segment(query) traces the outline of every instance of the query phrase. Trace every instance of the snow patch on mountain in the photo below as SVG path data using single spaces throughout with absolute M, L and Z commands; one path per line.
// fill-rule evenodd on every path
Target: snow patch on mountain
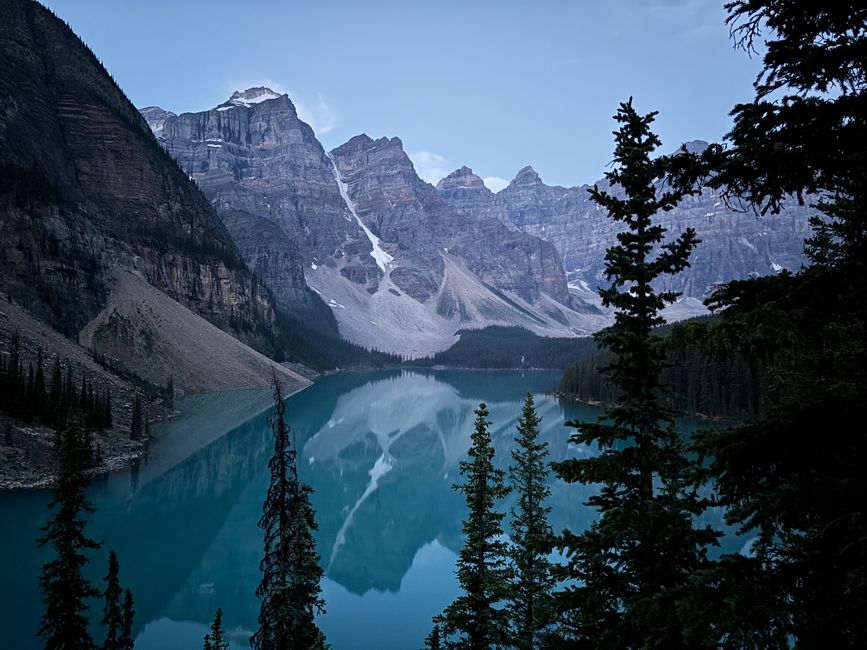
M 338 185 L 339 191 L 348 209 L 368 238 L 372 246 L 372 250 L 370 254 L 374 259 L 377 265 L 385 275 L 389 266 L 394 260 L 392 256 L 382 249 L 380 240 L 364 223 L 358 215 L 353 203 L 349 197 L 348 190 L 346 183 L 342 180 L 336 164 L 331 154 L 327 151 L 326 155 L 331 162 L 335 178 Z

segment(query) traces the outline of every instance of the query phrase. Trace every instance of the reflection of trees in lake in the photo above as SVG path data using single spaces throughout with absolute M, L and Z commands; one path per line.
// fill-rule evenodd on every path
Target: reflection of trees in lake
M 557 372 L 394 371 L 386 373 L 350 373 L 329 377 L 288 400 L 288 420 L 298 436 L 301 477 L 315 488 L 313 499 L 319 524 L 318 547 L 329 578 L 353 593 L 398 590 L 419 549 L 433 540 L 454 551 L 461 547 L 460 526 L 465 504 L 450 487 L 457 478 L 457 464 L 468 448 L 474 409 L 482 399 L 489 404 L 498 466 L 506 468 L 522 401 L 528 389 L 537 394 L 536 404 L 542 418 L 541 437 L 549 443 L 552 460 L 591 451 L 568 446 L 564 419 L 594 417 L 595 409 L 560 402 L 546 393 L 556 385 Z M 117 551 L 123 579 L 136 596 L 137 630 L 158 616 L 209 624 L 217 606 L 223 607 L 225 629 L 253 630 L 259 605 L 253 593 L 259 578 L 260 532 L 257 527 L 267 483 L 266 465 L 272 446 L 264 411 L 174 464 L 157 445 L 136 472 L 95 482 L 93 497 L 98 509 L 90 530 Z M 32 549 L 43 497 L 23 494 L 0 504 L 0 511 L 26 524 L 20 540 L 0 540 L 0 547 L 24 558 L 7 576 L 16 590 L 32 579 L 33 589 L 21 589 L 36 622 L 40 608 L 35 582 L 42 558 L 15 552 L 17 547 Z M 582 528 L 594 514 L 582 505 L 592 488 L 570 486 L 551 478 L 551 522 L 556 532 L 568 524 L 573 530 Z M 220 399 L 201 400 L 205 413 L 191 414 L 177 433 L 191 445 L 198 427 L 216 432 L 240 406 L 230 404 L 218 411 Z M 94 555 L 92 565 L 102 571 L 107 550 Z M 33 625 L 18 648 L 28 648 Z M 165 441 L 172 437 L 171 423 L 163 433 Z

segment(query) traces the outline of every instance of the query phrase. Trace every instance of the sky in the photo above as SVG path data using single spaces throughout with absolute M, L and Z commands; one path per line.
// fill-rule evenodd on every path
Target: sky
M 659 111 L 655 127 L 667 152 L 692 139 L 719 141 L 732 125 L 728 113 L 736 103 L 750 99 L 759 61 L 733 49 L 720 0 L 126 0 L 49 0 L 45 2 L 88 44 L 136 106 L 157 105 L 175 112 L 207 110 L 226 100 L 233 91 L 263 84 L 288 95 L 328 150 L 356 135 L 400 137 L 420 176 L 431 182 L 466 164 L 496 192 L 526 165 L 532 165 L 548 185 L 574 186 L 599 180 L 612 159 L 614 115 L 619 103 L 632 96 L 638 111 Z

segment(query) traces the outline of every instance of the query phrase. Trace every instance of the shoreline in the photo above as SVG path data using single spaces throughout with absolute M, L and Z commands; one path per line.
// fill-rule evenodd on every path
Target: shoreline
M 94 437 L 99 446 L 102 458 L 98 465 L 88 470 L 91 480 L 127 469 L 136 460 L 141 458 L 149 451 L 148 447 L 160 441 L 163 437 L 154 433 L 148 438 L 136 441 L 131 440 L 121 432 L 104 435 L 100 432 L 94 432 Z M 0 464 L 0 495 L 10 493 L 44 490 L 51 489 L 55 482 L 56 476 L 52 473 L 40 472 L 38 467 L 23 467 L 13 470 Z M 30 437 L 33 443 L 53 447 L 46 439 L 54 436 L 56 432 L 45 427 L 23 426 L 17 431 Z M 268 391 L 268 389 L 235 389 L 237 390 L 208 391 L 181 396 L 177 399 L 183 403 L 183 397 L 193 398 L 241 393 L 245 391 L 254 390 Z M 174 409 L 167 417 L 153 421 L 149 424 L 158 426 L 166 423 L 176 421 L 185 415 L 183 407 Z M 315 383 L 315 379 L 284 394 L 286 399 L 299 393 Z M 270 401 L 264 406 L 248 412 L 244 421 L 258 416 L 270 407 Z M 220 435 L 206 441 L 207 445 L 229 432 L 225 431 Z

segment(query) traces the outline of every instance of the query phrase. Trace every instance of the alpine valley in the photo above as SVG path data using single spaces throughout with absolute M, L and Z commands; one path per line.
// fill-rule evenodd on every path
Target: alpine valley
M 494 325 L 518 326 L 544 336 L 567 337 L 588 335 L 610 323 L 610 314 L 601 308 L 596 288 L 605 285 L 603 256 L 618 232 L 614 222 L 590 200 L 587 185 L 569 188 L 546 185 L 532 167 L 523 167 L 505 189 L 494 194 L 470 168 L 464 166 L 432 185 L 420 179 L 399 138 L 359 135 L 329 152 L 323 149 L 312 128 L 300 119 L 290 98 L 264 86 L 235 92 L 226 102 L 203 112 L 177 114 L 153 105 L 140 110 L 154 134 L 210 201 L 249 266 L 287 311 L 303 314 L 316 308 L 321 299 L 334 313 L 341 335 L 353 343 L 414 358 L 443 350 L 457 341 L 459 331 Z M 664 215 L 662 222 L 674 233 L 692 226 L 702 240 L 690 268 L 663 287 L 684 293 L 680 301 L 667 310 L 668 319 L 675 320 L 706 313 L 701 300 L 715 283 L 799 268 L 804 261 L 803 242 L 809 229 L 807 210 L 793 204 L 784 214 L 759 216 L 727 204 L 714 190 L 705 190 Z M 701 151 L 707 144 L 696 140 L 685 145 L 692 151 Z

